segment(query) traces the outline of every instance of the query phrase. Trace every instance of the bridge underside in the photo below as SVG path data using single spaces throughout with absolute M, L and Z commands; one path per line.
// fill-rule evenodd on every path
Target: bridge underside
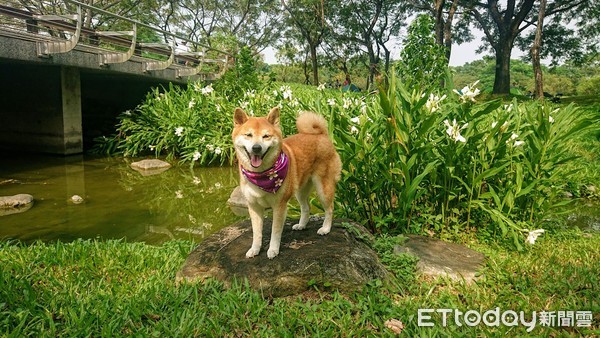
M 65 66 L 22 63 L 17 63 L 13 60 L 0 60 L 0 148 L 13 150 L 50 153 L 67 155 L 80 153 L 90 146 L 93 138 L 111 133 L 116 123 L 116 115 L 128 109 L 132 109 L 141 103 L 147 93 L 152 87 L 167 86 L 168 82 L 155 79 L 145 79 L 137 77 Z

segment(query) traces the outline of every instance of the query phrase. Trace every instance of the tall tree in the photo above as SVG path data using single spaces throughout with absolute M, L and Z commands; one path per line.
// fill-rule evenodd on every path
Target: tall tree
M 332 40 L 359 48 L 366 54 L 369 73 L 367 85 L 372 84 L 379 68 L 383 57 L 385 72 L 389 69 L 391 54 L 391 47 L 390 42 L 392 37 L 399 35 L 400 30 L 404 25 L 406 9 L 402 2 L 379 0 L 357 0 L 341 2 L 334 12 L 334 28 L 331 36 Z
M 461 44 L 472 40 L 473 36 L 468 28 L 468 22 L 459 10 L 462 3 L 460 0 L 411 0 L 411 6 L 418 12 L 424 12 L 429 13 L 433 16 L 435 24 L 434 25 L 436 43 L 445 47 L 446 58 L 449 62 L 453 43 Z
M 175 3 L 175 14 L 169 24 L 171 29 L 187 36 L 192 40 L 201 42 L 213 48 L 215 43 L 228 44 L 232 45 L 226 49 L 239 49 L 240 46 L 249 46 L 257 53 L 274 43 L 279 37 L 279 29 L 281 25 L 281 13 L 278 0 L 186 0 L 168 1 L 164 0 L 167 5 Z M 232 50 L 233 54 L 238 51 Z
M 511 85 L 510 78 L 510 59 L 515 39 L 529 24 L 522 25 L 528 16 L 533 6 L 534 0 L 523 0 L 519 2 L 520 7 L 518 7 L 515 0 L 508 0 L 504 9 L 498 0 L 486 0 L 486 2 L 473 1 L 470 5 L 469 12 L 474 18 L 482 29 L 488 42 L 495 53 L 496 65 L 495 78 L 493 88 L 493 94 L 509 94 Z
M 326 34 L 330 31 L 330 27 L 326 20 L 326 12 L 333 6 L 324 0 L 295 0 L 291 1 L 281 0 L 284 9 L 288 16 L 289 21 L 295 28 L 299 30 L 307 45 L 310 55 L 313 77 L 313 85 L 319 85 L 318 59 L 317 49 L 321 44 Z
M 532 10 L 536 4 L 536 0 L 520 0 L 517 4 L 517 0 L 508 0 L 502 3 L 498 0 L 464 0 L 467 11 L 475 20 L 484 33 L 485 38 L 494 52 L 496 61 L 496 71 L 493 89 L 493 94 L 509 94 L 511 85 L 510 76 L 510 61 L 512 50 L 515 45 L 515 41 L 520 34 L 529 27 L 536 25 L 537 12 Z M 545 17 L 548 17 L 576 9 L 580 11 L 584 8 L 589 8 L 591 0 L 555 0 L 547 3 Z
M 544 99 L 543 82 L 543 76 L 541 66 L 540 56 L 540 52 L 542 45 L 542 41 L 543 21 L 544 23 L 546 4 L 547 0 L 541 0 L 540 5 L 534 42 L 531 48 L 531 52 L 532 64 L 535 76 L 535 87 L 534 94 L 536 98 L 540 99 Z

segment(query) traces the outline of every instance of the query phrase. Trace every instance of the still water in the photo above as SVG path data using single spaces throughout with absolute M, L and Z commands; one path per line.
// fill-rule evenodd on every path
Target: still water
M 124 239 L 128 241 L 141 241 L 151 244 L 157 244 L 173 239 L 187 239 L 196 241 L 240 219 L 227 207 L 226 202 L 238 179 L 237 169 L 229 167 L 201 168 L 190 169 L 187 165 L 175 166 L 158 175 L 144 176 L 129 167 L 131 159 L 117 158 L 103 158 L 83 156 L 57 157 L 37 155 L 9 155 L 0 161 L 0 197 L 18 194 L 31 194 L 35 200 L 32 208 L 22 213 L 0 216 L 0 240 L 15 239 L 26 242 L 37 240 L 48 241 L 69 241 L 79 238 Z M 75 194 L 83 197 L 83 203 L 75 204 L 71 199 Z

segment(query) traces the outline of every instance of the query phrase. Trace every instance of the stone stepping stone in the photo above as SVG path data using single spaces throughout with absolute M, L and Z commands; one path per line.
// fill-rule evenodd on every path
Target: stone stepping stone
M 459 244 L 447 242 L 428 237 L 416 235 L 405 235 L 409 238 L 404 244 L 395 246 L 394 251 L 397 255 L 404 253 L 413 255 L 419 258 L 417 268 L 422 274 L 435 277 L 441 276 L 445 276 L 458 281 L 464 280 L 467 284 L 476 279 L 476 273 L 483 265 L 485 259 L 485 255 Z
M 367 243 L 372 241 L 372 237 L 364 227 L 351 221 L 335 220 L 331 232 L 324 236 L 317 235 L 317 229 L 321 226 L 322 220 L 308 222 L 307 229 L 300 231 L 292 231 L 292 222 L 287 222 L 283 233 L 279 255 L 273 259 L 268 259 L 266 253 L 270 236 L 271 220 L 265 218 L 262 249 L 259 255 L 250 259 L 244 256 L 251 245 L 252 233 L 250 221 L 246 220 L 225 228 L 203 240 L 188 257 L 177 275 L 178 282 L 189 281 L 202 281 L 211 277 L 230 285 L 235 280 L 242 281 L 246 278 L 251 287 L 262 292 L 266 296 L 278 297 L 299 294 L 315 286 L 322 288 L 349 291 L 358 289 L 372 280 L 388 280 L 389 274 L 376 254 Z
M 171 167 L 171 164 L 161 160 L 155 159 L 144 159 L 144 160 L 133 162 L 130 165 L 131 168 L 139 172 L 144 176 L 149 176 L 159 174 L 165 171 Z
M 34 199 L 32 195 L 26 194 L 19 194 L 11 196 L 0 196 L 0 216 L 2 216 L 24 212 L 30 209 L 33 205 Z

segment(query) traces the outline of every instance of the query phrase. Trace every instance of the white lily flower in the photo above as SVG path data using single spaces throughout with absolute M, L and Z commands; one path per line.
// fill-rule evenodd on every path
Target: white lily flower
M 356 124 L 359 124 L 360 122 L 360 118 L 358 117 L 354 117 L 350 119 L 351 121 L 352 122 Z
M 214 145 L 210 144 L 208 144 L 207 143 L 206 148 L 209 152 L 213 152 L 215 149 Z
M 284 99 L 288 99 L 291 100 L 292 98 L 292 92 L 290 87 L 285 85 L 280 87 L 280 91 L 282 92 L 282 95 Z
M 217 146 L 214 150 L 214 153 L 218 155 L 222 153 L 222 148 L 218 147 Z
M 367 110 L 367 104 L 365 102 L 361 102 L 361 105 L 360 110 L 362 114 L 366 114 Z
M 425 102 L 425 107 L 432 113 L 440 109 L 440 102 L 446 98 L 446 94 L 441 97 L 440 97 L 431 93 L 426 103 Z
M 550 123 L 554 123 L 555 121 L 553 117 L 551 116 L 549 116 L 549 119 L 548 119 Z
M 467 123 L 462 126 L 458 126 L 456 119 L 453 120 L 452 124 L 449 123 L 449 120 L 445 119 L 444 123 L 447 128 L 446 133 L 456 142 L 461 142 L 465 144 L 466 140 L 460 133 L 460 131 L 467 127 L 469 123 Z
M 176 196 L 177 199 L 181 199 L 184 198 L 183 192 L 180 190 L 179 190 L 175 192 Z
M 350 131 L 353 134 L 357 134 L 359 133 L 359 129 L 355 126 L 351 126 Z
M 256 96 L 255 90 L 248 90 L 244 93 L 244 97 L 253 98 L 257 97 Z
M 188 109 L 190 109 L 194 107 L 196 103 L 193 97 L 188 104 Z
M 526 243 L 533 245 L 539 236 L 545 232 L 545 230 L 543 229 L 536 229 L 538 230 L 529 231 L 526 239 Z
M 331 98 L 327 100 L 327 104 L 331 106 L 335 106 L 336 104 L 336 100 L 333 98 Z
M 210 95 L 214 90 L 212 86 L 212 84 L 210 84 L 205 87 L 201 89 L 202 94 L 206 95 Z
M 351 99 L 343 98 L 343 108 L 346 109 L 350 108 L 352 105 L 352 101 Z
M 476 82 L 469 86 L 469 85 L 465 86 L 461 91 L 455 90 L 457 89 L 453 90 L 453 91 L 460 96 L 461 101 L 464 102 L 470 101 L 475 102 L 475 97 L 480 94 L 480 90 L 474 87 L 478 84 L 479 80 Z
M 197 151 L 195 153 L 194 151 L 193 157 L 193 161 L 196 161 L 200 159 L 201 155 L 201 153 Z
M 324 83 L 320 83 L 317 88 L 318 91 L 323 91 L 325 89 L 325 85 Z
M 512 133 L 510 137 L 506 142 L 507 144 L 511 144 L 512 146 L 517 147 L 522 145 L 526 143 L 525 142 L 520 140 L 518 140 L 518 134 Z
M 178 127 L 176 128 L 175 129 L 175 135 L 178 136 L 182 136 L 184 129 L 184 127 Z

